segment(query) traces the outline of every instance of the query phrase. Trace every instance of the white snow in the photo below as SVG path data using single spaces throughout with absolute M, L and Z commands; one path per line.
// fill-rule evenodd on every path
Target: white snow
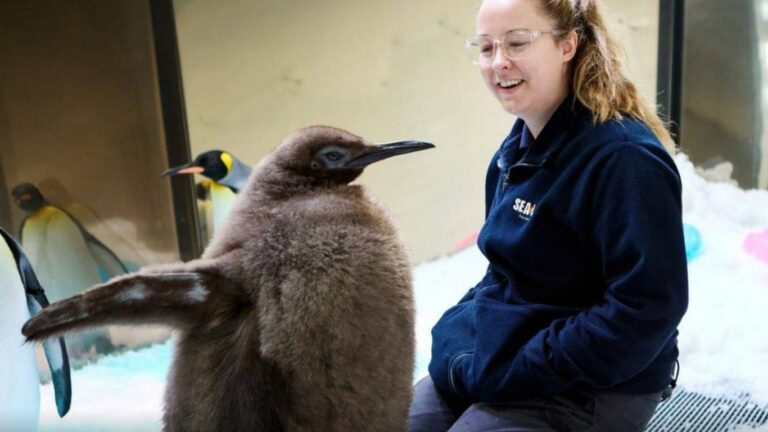
M 677 161 L 684 183 L 684 221 L 699 229 L 703 243 L 701 254 L 689 264 L 690 302 L 688 312 L 680 326 L 680 387 L 709 395 L 732 396 L 748 392 L 758 405 L 768 407 L 768 264 L 745 252 L 743 244 L 748 234 L 768 229 L 768 191 L 744 191 L 730 184 L 709 182 L 698 176 L 686 156 L 677 156 Z M 160 430 L 163 388 L 172 350 L 171 342 L 104 359 L 73 373 L 73 408 L 63 420 L 57 418 L 51 385 L 42 386 L 40 431 L 153 431 Z M 424 377 L 430 353 L 430 330 L 437 318 L 483 276 L 487 263 L 477 249 L 473 247 L 414 268 L 414 279 L 417 309 L 417 363 L 414 378 Z M 768 432 L 768 426 L 757 429 L 742 427 L 738 432 Z
M 104 357 L 96 363 L 75 371 L 72 376 L 72 402 L 70 412 L 63 418 L 58 418 L 52 384 L 43 385 L 41 392 L 41 407 L 39 431 L 62 432 L 81 432 L 112 431 L 121 432 L 158 431 L 162 429 L 162 402 L 166 376 L 171 357 L 172 347 L 170 342 L 116 356 Z
M 768 191 L 760 190 L 745 191 L 727 183 L 710 183 L 696 175 L 692 165 L 683 155 L 676 158 L 683 180 L 684 221 L 698 228 L 702 236 L 702 253 L 689 263 L 689 309 L 679 328 L 680 332 L 679 342 L 681 370 L 679 383 L 687 389 L 710 395 L 735 395 L 748 392 L 758 404 L 768 405 L 768 316 L 765 312 L 768 307 L 768 264 L 745 251 L 743 245 L 748 235 L 768 229 Z

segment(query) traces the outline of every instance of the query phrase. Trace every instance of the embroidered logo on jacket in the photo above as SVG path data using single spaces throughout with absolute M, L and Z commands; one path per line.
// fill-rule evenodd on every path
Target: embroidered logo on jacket
M 520 198 L 516 198 L 514 203 L 513 210 L 517 212 L 519 217 L 525 220 L 529 220 L 533 214 L 535 210 L 536 204 L 522 199 Z

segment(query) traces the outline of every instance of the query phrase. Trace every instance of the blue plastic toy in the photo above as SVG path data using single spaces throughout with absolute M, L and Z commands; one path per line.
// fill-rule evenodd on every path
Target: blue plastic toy
M 686 257 L 688 262 L 690 262 L 698 256 L 700 255 L 702 246 L 702 237 L 698 229 L 692 225 L 684 223 L 683 226 L 686 255 Z

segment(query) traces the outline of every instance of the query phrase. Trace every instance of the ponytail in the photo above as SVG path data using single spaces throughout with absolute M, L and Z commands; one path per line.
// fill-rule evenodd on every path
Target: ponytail
M 580 102 L 592 111 L 594 121 L 600 123 L 629 116 L 647 124 L 667 150 L 674 155 L 676 146 L 664 122 L 660 119 L 653 106 L 644 99 L 635 86 L 622 71 L 623 52 L 620 45 L 609 35 L 597 7 L 596 0 L 541 0 L 545 14 L 557 20 L 557 28 L 576 31 L 579 37 L 579 43 L 576 55 L 572 61 L 571 89 Z

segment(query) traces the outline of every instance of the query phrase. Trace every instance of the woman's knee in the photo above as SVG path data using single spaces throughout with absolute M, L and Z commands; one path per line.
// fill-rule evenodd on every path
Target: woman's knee
M 458 416 L 450 405 L 435 387 L 430 377 L 428 376 L 418 382 L 414 387 L 414 395 L 409 415 L 409 424 L 408 428 L 409 432 L 444 432 L 448 430 L 455 421 Z

